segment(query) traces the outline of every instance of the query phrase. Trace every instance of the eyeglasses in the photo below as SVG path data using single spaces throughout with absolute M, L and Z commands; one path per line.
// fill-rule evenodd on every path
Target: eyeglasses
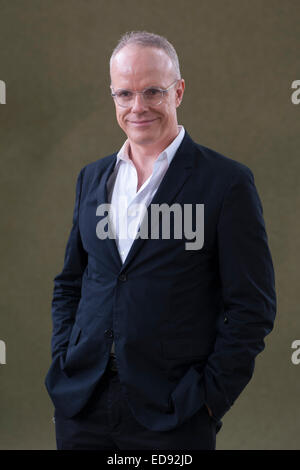
M 122 89 L 119 89 L 111 93 L 111 95 L 121 107 L 129 107 L 133 105 L 135 98 L 135 94 L 140 94 L 143 98 L 145 104 L 153 106 L 156 106 L 162 103 L 165 93 L 169 91 L 178 81 L 178 79 L 167 88 L 165 89 L 154 87 L 147 88 L 140 92 Z

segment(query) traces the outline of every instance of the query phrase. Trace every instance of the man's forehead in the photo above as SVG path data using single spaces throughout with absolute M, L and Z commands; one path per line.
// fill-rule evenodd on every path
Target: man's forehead
M 156 47 L 148 46 L 143 46 L 136 44 L 129 44 L 120 49 L 115 55 L 113 60 L 117 59 L 117 61 L 126 60 L 137 58 L 137 60 L 150 57 L 154 59 L 161 60 L 166 60 L 170 59 L 167 53 L 162 49 Z
M 144 47 L 133 45 L 123 47 L 113 58 L 111 66 L 111 72 L 121 74 L 137 73 L 135 74 L 155 71 L 162 71 L 174 68 L 172 62 L 169 56 L 161 49 L 150 47 Z

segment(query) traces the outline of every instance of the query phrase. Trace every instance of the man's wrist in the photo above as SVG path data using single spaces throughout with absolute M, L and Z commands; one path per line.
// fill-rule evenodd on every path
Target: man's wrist
M 211 418 L 213 416 L 212 412 L 208 405 L 206 403 L 206 406 L 208 410 L 208 412 Z

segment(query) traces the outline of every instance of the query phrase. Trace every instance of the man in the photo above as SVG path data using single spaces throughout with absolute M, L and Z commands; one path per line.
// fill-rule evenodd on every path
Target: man
M 57 449 L 215 449 L 216 434 L 222 425 L 221 419 L 241 393 L 253 374 L 255 356 L 264 349 L 264 337 L 272 330 L 276 305 L 273 268 L 259 199 L 251 171 L 245 166 L 194 142 L 177 120 L 177 109 L 183 98 L 185 83 L 181 77 L 176 51 L 165 38 L 144 31 L 125 34 L 114 51 L 110 62 L 111 92 L 115 103 L 117 120 L 128 138 L 119 152 L 87 165 L 80 172 L 77 183 L 73 225 L 67 245 L 63 270 L 55 279 L 53 302 L 52 364 L 46 378 L 46 385 L 55 407 Z M 183 209 L 168 219 L 170 236 L 163 236 L 167 217 L 155 218 L 150 210 L 158 207 Z M 200 233 L 200 239 L 187 243 Z

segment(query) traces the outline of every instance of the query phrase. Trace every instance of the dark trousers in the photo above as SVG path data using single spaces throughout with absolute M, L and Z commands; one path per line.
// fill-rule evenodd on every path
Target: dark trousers
M 77 449 L 82 450 L 87 449 L 102 450 L 214 450 L 216 442 L 216 423 L 210 417 L 205 405 L 189 419 L 178 427 L 168 431 L 159 432 L 149 430 L 136 420 L 129 408 L 120 386 L 118 373 L 107 369 L 89 402 L 79 414 L 72 418 L 66 418 L 55 409 L 55 423 L 57 450 Z

